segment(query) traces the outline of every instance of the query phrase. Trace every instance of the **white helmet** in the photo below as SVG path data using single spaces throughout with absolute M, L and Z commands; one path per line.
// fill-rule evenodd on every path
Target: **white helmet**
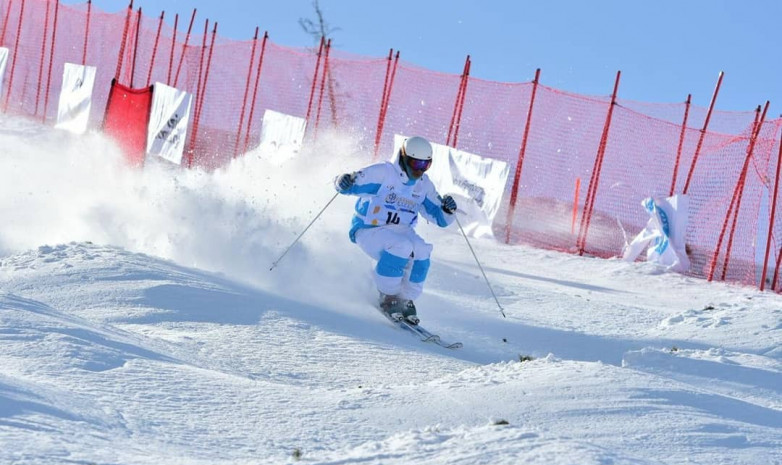
M 414 159 L 423 160 L 432 160 L 433 150 L 431 145 L 424 137 L 414 136 L 405 140 L 401 149 L 402 154 Z

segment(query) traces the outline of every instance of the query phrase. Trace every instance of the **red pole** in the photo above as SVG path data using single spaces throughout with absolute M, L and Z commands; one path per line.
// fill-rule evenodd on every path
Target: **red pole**
M 720 234 L 709 266 L 708 281 L 712 281 L 716 270 L 716 265 L 717 261 L 724 237 L 727 231 L 728 225 L 731 215 L 735 215 L 733 220 L 726 251 L 726 257 L 723 265 L 722 280 L 724 280 L 728 266 L 736 222 L 740 211 L 740 205 L 747 172 L 749 167 L 749 163 L 753 153 L 755 144 L 768 108 L 768 101 L 761 117 L 760 114 L 760 106 L 757 107 L 755 118 L 751 132 L 745 161 L 736 184 L 730 205 L 726 214 Z
M 392 89 L 394 84 L 396 72 L 398 65 L 400 54 L 397 50 L 393 67 L 391 73 L 388 90 L 386 97 L 385 102 L 382 109 L 382 115 L 380 123 L 380 128 L 378 136 L 377 135 L 378 144 L 383 131 L 386 117 Z M 379 145 L 376 145 L 375 154 L 375 158 L 376 158 Z
M 92 0 L 88 0 L 87 5 L 85 32 L 83 48 L 82 65 L 86 65 L 86 63 L 88 44 L 89 32 L 91 16 L 91 10 Z
M 315 135 L 317 135 L 317 130 L 319 125 L 319 121 L 322 107 L 322 102 L 325 89 L 325 83 L 327 74 L 328 76 L 329 66 L 329 58 L 331 42 L 331 39 L 329 39 L 326 44 L 325 49 L 323 72 L 321 76 L 321 81 L 316 115 L 315 124 Z
M 156 38 L 154 43 L 150 66 L 149 67 L 147 80 L 146 85 L 148 86 L 150 85 L 152 73 L 157 53 L 158 46 L 165 13 L 166 12 L 162 11 L 160 16 L 158 29 L 157 31 Z
M 191 19 L 185 41 L 183 45 L 179 63 L 175 77 L 173 87 L 177 87 L 178 81 L 184 59 L 184 57 L 189 41 L 197 9 L 194 9 L 192 14 Z
M 724 74 L 721 70 L 719 74 L 718 81 L 716 85 L 704 123 L 695 152 L 688 174 L 684 188 L 683 193 L 687 194 L 691 180 L 702 146 L 709 123 L 710 119 L 718 94 Z
M 202 41 L 201 51 L 199 63 L 199 70 L 195 96 L 194 117 L 192 132 L 188 154 L 188 168 L 192 167 L 194 147 L 197 139 L 200 111 L 200 103 L 201 85 L 203 74 L 204 55 L 205 55 L 209 21 L 207 17 L 205 21 L 205 26 Z
M 117 67 L 115 75 L 115 79 L 119 84 L 119 80 L 122 68 L 122 62 L 124 57 L 125 49 L 130 21 L 130 17 L 132 13 L 133 1 L 131 0 L 126 16 L 126 19 L 122 36 L 121 46 L 119 52 Z
M 10 96 L 12 92 L 12 86 L 14 78 L 14 73 L 17 61 L 17 54 L 18 54 L 20 38 L 25 4 L 25 0 L 22 0 L 20 11 L 19 20 L 17 30 L 17 34 L 15 40 L 15 44 L 13 58 L 13 62 L 11 66 L 10 74 L 8 84 L 8 89 L 5 98 L 4 108 L 4 112 L 7 112 Z
M 45 94 L 44 103 L 44 108 L 42 122 L 45 122 L 48 106 L 51 79 L 53 64 L 54 51 L 56 42 L 56 36 L 58 20 L 59 0 L 55 0 L 55 6 L 53 26 L 52 37 L 52 44 L 50 48 L 49 66 L 48 69 L 46 90 Z
M 749 165 L 749 159 L 754 155 L 754 149 L 765 119 L 770 102 L 767 101 L 759 122 L 753 130 L 753 134 L 751 136 L 750 146 L 748 149 L 748 158 L 746 162 L 746 166 L 743 171 L 741 177 L 741 185 L 738 194 L 735 211 L 726 251 L 726 257 L 723 266 L 723 270 L 721 280 L 725 281 L 727 269 L 730 258 L 735 231 L 740 209 L 744 188 L 746 184 L 746 178 Z
M 174 52 L 175 48 L 177 31 L 178 23 L 178 12 L 175 16 L 170 53 L 169 60 L 169 64 L 167 77 L 166 84 L 170 86 L 171 84 L 171 77 L 173 65 Z
M 4 20 L 3 21 L 2 31 L 0 34 L 0 46 L 5 45 L 5 36 L 10 15 L 10 12 L 12 8 L 14 0 L 9 0 L 8 8 L 7 8 Z
M 314 97 L 315 87 L 316 89 L 317 78 L 320 66 L 321 57 L 325 43 L 325 39 L 322 35 L 319 50 L 317 55 L 317 59 L 314 76 L 313 77 L 310 95 L 307 112 L 305 118 L 306 121 L 309 122 Z
M 393 48 L 390 48 L 387 60 L 387 66 L 383 89 L 379 109 L 378 121 L 376 128 L 376 133 L 374 150 L 373 159 L 376 158 L 378 153 L 381 135 L 382 122 L 384 114 L 384 110 L 386 99 L 386 95 L 390 78 L 391 67 L 393 55 Z
M 137 17 L 135 35 L 133 56 L 131 69 L 130 80 L 130 87 L 133 88 L 133 83 L 136 70 L 136 64 L 140 32 L 140 28 L 142 13 L 142 9 L 140 6 L 137 12 Z
M 40 93 L 42 86 L 43 70 L 45 58 L 46 43 L 46 39 L 48 34 L 48 29 L 50 4 L 49 0 L 46 0 L 46 9 L 44 25 L 44 30 L 42 40 L 41 51 L 38 75 L 38 84 L 36 90 L 36 96 L 35 111 L 34 115 L 37 115 L 39 104 L 40 97 Z
M 615 84 L 597 154 L 588 190 L 581 222 L 577 244 L 579 254 L 582 255 L 586 246 L 586 239 L 590 223 L 600 176 L 604 156 L 607 145 L 610 127 L 613 111 L 615 105 L 621 73 L 619 70 L 616 76 Z
M 240 142 L 242 128 L 244 124 L 244 118 L 250 83 L 254 66 L 254 60 L 258 37 L 259 27 L 256 27 L 255 34 L 253 39 L 247 75 L 245 88 L 239 122 L 236 137 L 233 157 L 236 158 L 239 154 L 239 140 Z
M 459 105 L 459 110 L 454 131 L 453 146 L 455 148 L 457 147 L 458 135 L 460 127 L 464 104 L 466 97 L 466 92 L 469 80 L 469 76 L 471 65 L 471 60 L 468 54 L 467 61 L 467 67 L 466 74 L 464 80 L 464 84 L 462 93 Z
M 523 136 L 515 172 L 509 207 L 506 224 L 506 244 L 510 244 L 510 238 L 514 214 L 516 205 L 522 170 L 524 158 L 526 150 L 533 112 L 533 108 L 540 77 L 540 67 L 535 72 L 535 77 L 532 83 L 533 85 Z
M 456 97 L 454 103 L 454 108 L 449 126 L 449 129 L 446 141 L 446 145 L 451 146 L 451 139 L 456 123 L 458 111 L 459 103 L 461 101 L 461 97 L 464 91 L 464 87 L 466 86 L 466 78 L 468 70 L 469 62 L 469 54 L 466 59 Z
M 247 129 L 245 133 L 244 152 L 247 152 L 249 147 L 249 140 L 255 108 L 256 101 L 262 67 L 268 35 L 268 31 L 265 31 L 264 37 L 262 43 L 261 49 L 254 88 L 249 118 L 248 117 Z
M 776 205 L 779 186 L 780 174 L 780 168 L 782 165 L 782 138 L 781 138 L 779 148 L 775 181 L 771 206 L 768 232 L 760 285 L 760 290 L 763 291 L 765 287 L 765 283 L 768 263 L 771 246 L 771 241 L 776 211 Z M 776 281 L 777 273 L 775 270 L 775 276 L 772 282 L 772 290 L 774 289 Z M 778 260 L 776 270 L 778 270 Z
M 672 181 L 669 193 L 669 196 L 673 196 L 675 191 L 677 176 L 679 168 L 681 155 L 685 138 L 688 118 L 689 111 L 691 103 L 691 94 L 688 94 L 687 101 L 686 99 L 685 106 L 684 119 L 683 119 L 678 148 L 673 172 Z

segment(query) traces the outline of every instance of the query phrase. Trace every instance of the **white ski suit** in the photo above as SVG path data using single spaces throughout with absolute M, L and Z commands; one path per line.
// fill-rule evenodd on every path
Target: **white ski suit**
M 433 246 L 422 239 L 415 231 L 419 213 L 442 228 L 454 222 L 453 214 L 443 212 L 440 197 L 432 182 L 425 174 L 417 180 L 410 179 L 397 160 L 396 163 L 387 162 L 371 165 L 357 172 L 354 184 L 344 192 L 335 186 L 342 194 L 358 195 L 349 236 L 351 241 L 359 245 L 364 252 L 377 262 L 374 273 L 375 282 L 379 291 L 384 294 L 397 296 L 402 299 L 413 300 L 420 296 L 428 272 Z

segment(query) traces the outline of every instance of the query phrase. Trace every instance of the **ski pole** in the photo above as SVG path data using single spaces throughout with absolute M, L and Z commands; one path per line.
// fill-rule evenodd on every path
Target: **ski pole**
M 280 257 L 275 261 L 272 264 L 270 271 L 273 270 L 288 252 L 299 240 L 328 207 L 337 197 L 340 193 L 338 191 L 328 202 L 306 227 L 296 238 L 291 245 L 287 247 Z
M 459 217 L 454 216 L 455 220 L 479 268 L 495 301 L 498 306 L 501 313 L 503 317 L 507 317 L 506 316 L 503 309 L 496 295 L 478 258 L 458 218 Z

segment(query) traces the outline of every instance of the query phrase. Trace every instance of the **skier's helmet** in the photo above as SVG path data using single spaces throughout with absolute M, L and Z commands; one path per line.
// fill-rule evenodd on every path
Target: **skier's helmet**
M 409 168 L 416 171 L 425 171 L 431 166 L 433 151 L 431 144 L 425 139 L 418 136 L 407 138 L 403 143 L 400 152 L 404 161 Z
M 402 146 L 402 153 L 408 157 L 419 160 L 431 160 L 432 158 L 433 150 L 431 145 L 424 137 L 414 136 L 405 140 Z

